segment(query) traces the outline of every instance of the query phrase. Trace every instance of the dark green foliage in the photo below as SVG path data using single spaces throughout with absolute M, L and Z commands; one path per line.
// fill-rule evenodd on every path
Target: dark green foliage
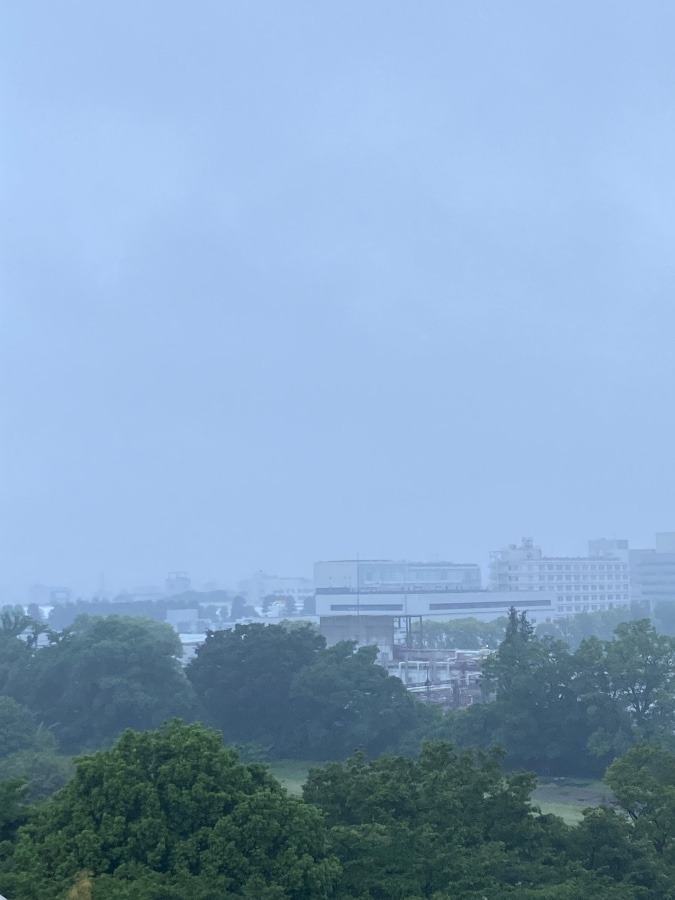
M 493 744 L 500 744 L 507 752 L 507 761 L 510 766 L 533 769 L 541 774 L 578 774 L 590 770 L 596 774 L 602 773 L 604 766 L 590 756 L 586 746 L 593 730 L 584 706 L 580 703 L 575 689 L 573 658 L 566 644 L 546 636 L 541 639 L 536 637 L 524 614 L 518 615 L 512 609 L 504 640 L 498 651 L 486 661 L 483 671 L 483 687 L 487 696 L 494 696 L 493 702 L 476 705 L 465 711 L 449 715 L 442 731 L 446 730 L 460 746 L 477 746 L 486 748 Z
M 291 701 L 298 705 L 300 720 L 294 742 L 295 755 L 302 755 L 303 747 L 310 751 L 305 756 L 316 759 L 342 758 L 358 747 L 371 754 L 378 754 L 397 746 L 403 736 L 419 725 L 426 712 L 406 690 L 400 679 L 392 677 L 376 662 L 377 647 L 364 647 L 357 650 L 354 642 L 342 642 L 317 653 L 313 663 L 295 674 L 291 687 Z
M 82 617 L 53 644 L 34 653 L 19 685 L 15 684 L 13 691 L 55 735 L 64 750 L 71 752 L 108 745 L 126 726 L 141 729 L 155 727 L 172 716 L 194 717 L 196 702 L 180 663 L 181 647 L 179 638 L 170 626 L 143 619 L 112 616 L 105 618 Z
M 66 784 L 72 773 L 72 766 L 69 758 L 58 755 L 56 741 L 52 733 L 43 726 L 38 726 L 32 714 L 10 697 L 0 696 L 0 783 L 9 780 L 20 781 L 26 785 L 24 799 L 28 803 L 35 803 L 50 796 Z
M 29 645 L 14 634 L 12 630 L 0 628 L 0 693 L 11 694 L 20 688 L 34 651 Z
M 57 754 L 53 737 L 51 742 L 45 741 L 43 746 L 37 746 L 32 749 L 22 750 L 0 760 L 0 782 L 10 779 L 17 779 L 26 784 L 25 802 L 31 804 L 38 803 L 50 797 L 67 784 L 73 773 L 73 763 L 71 758 Z
M 24 803 L 26 790 L 24 782 L 20 779 L 11 779 L 0 782 L 0 850 L 4 849 L 1 842 L 12 841 L 20 825 L 24 824 L 27 818 L 27 814 Z
M 607 771 L 606 782 L 614 792 L 620 804 L 632 820 L 636 837 L 649 842 L 658 854 L 667 858 L 671 864 L 675 864 L 675 755 L 656 747 L 641 743 L 613 763 Z
M 536 779 L 527 773 L 502 773 L 500 752 L 454 751 L 449 744 L 437 740 L 424 745 L 418 760 L 390 755 L 369 762 L 364 753 L 310 772 L 302 800 L 289 797 L 261 764 L 240 764 L 234 751 L 223 748 L 218 733 L 173 721 L 157 732 L 125 732 L 114 748 L 79 760 L 74 778 L 64 790 L 28 816 L 19 782 L 0 783 L 0 888 L 15 900 L 304 900 L 515 900 L 575 900 L 588 897 L 608 900 L 672 900 L 675 880 L 674 825 L 675 755 L 642 744 L 612 766 L 607 778 L 629 815 L 605 808 L 586 811 L 582 824 L 572 828 L 553 816 L 541 816 L 529 800 Z
M 3 883 L 11 897 L 42 900 L 61 897 L 82 871 L 92 873 L 96 897 L 267 897 L 271 900 L 309 900 L 328 897 L 339 866 L 326 852 L 325 830 L 315 809 L 289 796 L 262 766 L 240 764 L 234 751 L 224 749 L 218 734 L 174 721 L 157 732 L 125 732 L 113 749 L 78 760 L 75 778 L 20 831 L 9 860 L 5 863 Z
M 626 898 L 638 896 L 632 886 L 618 885 L 621 878 L 633 874 L 641 856 L 621 844 L 618 853 L 625 852 L 630 864 L 617 874 L 600 864 L 603 853 L 608 860 L 612 853 L 597 833 L 594 865 L 588 864 L 589 848 L 577 839 L 576 831 L 552 816 L 539 816 L 528 800 L 535 779 L 524 772 L 503 776 L 498 753 L 455 752 L 444 741 L 426 744 L 418 761 L 386 756 L 370 763 L 360 754 L 341 764 L 331 764 L 311 772 L 303 795 L 322 810 L 330 827 L 330 841 L 343 866 L 337 897 L 344 898 L 387 898 L 391 900 L 502 897 L 589 897 Z
M 548 635 L 538 638 L 524 616 L 512 610 L 504 640 L 497 651 L 484 665 L 482 682 L 488 703 L 449 715 L 437 733 L 449 735 L 459 746 L 488 747 L 496 742 L 506 749 L 508 766 L 529 768 L 546 775 L 600 775 L 607 764 L 641 738 L 672 734 L 675 727 L 675 640 L 658 634 L 647 619 L 618 624 L 612 641 L 589 637 L 572 653 L 567 644 Z
M 221 729 L 227 740 L 244 744 L 253 742 L 269 747 L 272 755 L 281 758 L 327 759 L 344 756 L 359 746 L 375 754 L 393 746 L 412 729 L 418 726 L 424 711 L 407 692 L 399 679 L 392 678 L 375 662 L 376 650 L 372 648 L 357 649 L 353 643 L 345 642 L 327 649 L 323 638 L 310 628 L 287 629 L 280 626 L 236 625 L 233 630 L 210 633 L 186 671 L 212 723 Z
M 228 741 L 272 745 L 275 751 L 286 747 L 292 738 L 297 719 L 296 705 L 290 699 L 291 687 L 295 674 L 314 660 L 315 655 L 324 645 L 323 639 L 308 628 L 290 632 L 279 626 L 252 625 L 238 625 L 232 630 L 209 633 L 204 644 L 197 648 L 196 655 L 187 667 L 186 672 L 211 722 L 222 730 Z
M 34 717 L 30 711 L 10 697 L 0 695 L 0 760 L 18 751 L 35 748 L 38 727 Z

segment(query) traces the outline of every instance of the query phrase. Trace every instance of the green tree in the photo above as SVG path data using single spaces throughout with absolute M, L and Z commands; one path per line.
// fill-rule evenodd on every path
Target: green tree
M 564 852 L 571 831 L 556 818 L 538 816 L 528 800 L 536 779 L 525 773 L 502 774 L 499 751 L 456 753 L 446 742 L 428 742 L 417 761 L 388 755 L 370 762 L 360 753 L 341 764 L 334 763 L 310 772 L 303 795 L 322 810 L 331 829 L 330 838 L 343 867 L 339 897 L 401 898 L 499 896 L 500 887 L 545 883 L 560 877 L 567 861 Z M 557 851 L 560 859 L 553 863 L 552 852 Z
M 27 786 L 24 799 L 27 804 L 35 804 L 47 799 L 67 784 L 74 771 L 72 758 L 60 755 L 52 744 L 45 742 L 45 746 L 40 746 L 20 751 L 0 760 L 0 781 L 11 780 L 19 780 Z M 47 732 L 45 738 L 52 738 Z
M 0 617 L 0 693 L 11 693 L 23 683 L 24 677 L 35 649 L 33 645 L 18 637 L 26 626 L 26 617 L 19 619 L 18 613 L 5 607 Z
M 636 838 L 648 839 L 659 854 L 666 853 L 675 864 L 675 755 L 657 747 L 641 743 L 631 749 L 608 768 L 605 780 L 614 793 L 622 807 L 633 821 Z
M 620 623 L 612 640 L 601 641 L 596 638 L 584 639 L 574 655 L 575 685 L 593 728 L 588 744 L 591 751 L 608 762 L 625 752 L 635 741 L 647 737 L 672 735 L 675 722 L 675 639 L 659 635 L 647 619 Z
M 317 759 L 341 758 L 360 748 L 371 754 L 378 754 L 396 747 L 405 735 L 418 727 L 427 717 L 427 710 L 409 694 L 400 679 L 390 676 L 383 667 L 377 664 L 377 647 L 358 648 L 354 642 L 347 641 L 317 652 L 314 661 L 296 674 L 291 685 L 290 696 L 292 702 L 298 704 L 295 737 L 291 755 Z
M 32 713 L 12 698 L 0 695 L 0 760 L 18 751 L 35 748 L 38 732 L 38 726 Z
M 256 743 L 269 746 L 272 755 L 283 756 L 294 742 L 294 731 L 298 726 L 300 702 L 291 697 L 291 687 L 297 673 L 313 662 L 317 653 L 326 646 L 324 639 L 308 628 L 289 631 L 279 625 L 252 624 L 236 625 L 234 629 L 209 633 L 186 668 L 187 675 L 203 705 L 210 722 L 221 730 L 229 742 Z
M 353 642 L 344 642 L 327 649 L 324 638 L 308 627 L 292 628 L 256 624 L 236 625 L 234 630 L 211 633 L 188 666 L 187 673 L 213 724 L 220 728 L 228 741 L 245 745 L 253 743 L 268 747 L 272 757 L 327 759 L 343 756 L 360 746 L 374 753 L 391 747 L 424 720 L 425 708 L 412 698 L 399 679 L 392 678 L 376 662 L 376 648 L 357 648 Z
M 650 734 L 660 728 L 672 729 L 675 724 L 675 639 L 659 634 L 647 618 L 637 621 L 621 623 L 615 630 L 615 639 L 604 643 L 605 649 L 604 663 L 608 677 L 610 690 L 620 704 L 625 705 L 641 733 Z
M 494 698 L 492 702 L 449 714 L 439 733 L 446 733 L 460 746 L 478 746 L 485 749 L 493 744 L 500 744 L 507 752 L 508 766 L 530 768 L 542 774 L 558 775 L 571 774 L 600 774 L 605 767 L 587 750 L 587 743 L 592 731 L 585 706 L 580 703 L 575 684 L 574 660 L 566 644 L 550 637 L 538 638 L 526 616 L 511 609 L 504 639 L 497 652 L 484 663 L 482 685 L 486 698 Z
M 196 897 L 268 898 L 272 900 L 310 900 L 328 897 L 340 867 L 327 851 L 325 830 L 319 813 L 298 799 L 290 798 L 261 765 L 239 763 L 235 752 L 223 748 L 220 736 L 201 727 L 173 721 L 156 732 L 124 732 L 114 748 L 78 760 L 74 779 L 20 830 L 11 855 L 4 865 L 3 881 L 10 896 L 39 900 L 58 899 L 86 873 L 92 875 L 93 897 L 158 897 Z
M 126 727 L 141 729 L 155 727 L 172 716 L 195 717 L 196 700 L 182 668 L 180 640 L 171 627 L 165 624 L 139 618 L 111 616 L 94 618 L 82 616 L 53 644 L 38 651 L 32 658 L 22 685 L 15 688 L 16 693 L 45 725 L 53 730 L 62 748 L 71 752 L 104 746 L 109 743 Z

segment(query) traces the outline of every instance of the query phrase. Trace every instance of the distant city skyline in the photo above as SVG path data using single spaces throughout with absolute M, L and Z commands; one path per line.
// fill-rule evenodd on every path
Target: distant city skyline
M 296 580 L 304 578 L 311 579 L 314 565 L 320 559 L 385 559 L 395 561 L 411 561 L 430 562 L 436 559 L 456 563 L 477 564 L 480 568 L 484 587 L 489 582 L 490 556 L 491 551 L 506 549 L 510 544 L 519 544 L 524 537 L 532 537 L 535 544 L 543 549 L 545 557 L 556 556 L 585 557 L 588 553 L 588 542 L 601 538 L 612 540 L 627 540 L 631 550 L 647 550 L 656 548 L 656 531 L 643 544 L 635 544 L 623 536 L 596 535 L 569 542 L 562 548 L 529 531 L 522 535 L 512 536 L 474 556 L 465 558 L 446 553 L 421 555 L 408 553 L 396 554 L 368 554 L 360 552 L 342 555 L 326 553 L 314 559 L 302 570 L 293 571 L 288 567 L 278 570 L 272 567 L 258 566 L 247 572 L 234 572 L 231 577 L 224 576 L 210 578 L 185 570 L 191 581 L 191 589 L 198 591 L 218 589 L 236 592 L 243 583 L 260 574 L 282 579 Z M 0 584 L 0 603 L 28 603 L 30 587 L 42 585 L 50 589 L 62 587 L 68 588 L 73 592 L 73 596 L 92 597 L 100 593 L 100 571 L 95 584 L 88 584 L 75 578 L 51 582 L 44 579 L 35 579 L 14 590 Z M 147 577 L 134 583 L 118 581 L 104 572 L 107 596 L 115 596 L 125 591 L 130 593 L 140 589 L 144 590 L 157 589 L 161 596 L 166 595 L 165 584 L 168 574 L 176 569 L 168 569 L 152 578 Z M 672 533 L 664 529 L 663 534 Z

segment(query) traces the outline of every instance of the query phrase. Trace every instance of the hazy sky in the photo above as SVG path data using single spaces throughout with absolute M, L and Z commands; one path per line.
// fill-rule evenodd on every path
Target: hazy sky
M 31 581 L 93 590 L 103 569 L 110 588 L 162 582 L 169 569 L 188 569 L 196 582 L 233 583 L 259 567 L 281 574 L 310 574 L 313 560 L 357 555 L 485 561 L 488 551 L 531 534 L 551 552 L 583 552 L 588 537 L 627 537 L 633 545 L 653 545 L 653 531 L 675 529 L 674 399 L 675 269 L 675 4 L 664 2 L 493 0 L 278 2 L 90 2 L 7 0 L 0 21 L 2 258 L 0 319 L 1 517 L 0 600 L 23 599 Z

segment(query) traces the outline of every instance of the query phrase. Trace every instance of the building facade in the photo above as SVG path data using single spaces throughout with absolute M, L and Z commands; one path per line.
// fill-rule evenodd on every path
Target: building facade
M 361 644 L 377 644 L 385 658 L 392 650 L 396 634 L 409 629 L 412 620 L 433 619 L 444 620 L 469 617 L 488 620 L 506 615 L 512 605 L 520 612 L 525 611 L 533 622 L 549 619 L 555 612 L 555 593 L 546 591 L 519 595 L 506 591 L 482 590 L 480 568 L 474 564 L 456 564 L 444 562 L 411 563 L 382 560 L 345 560 L 317 562 L 314 568 L 316 614 L 319 618 L 321 630 L 329 644 L 342 640 L 354 640 Z
M 514 544 L 490 554 L 490 588 L 496 592 L 543 592 L 555 595 L 555 609 L 557 616 L 631 606 L 630 558 L 627 541 L 601 539 L 589 541 L 588 557 L 564 557 L 544 556 L 541 548 L 535 546 L 531 538 L 523 538 L 520 546 Z
M 655 549 L 638 549 L 629 551 L 632 602 L 648 615 L 655 613 L 660 604 L 675 604 L 675 532 L 656 533 Z

